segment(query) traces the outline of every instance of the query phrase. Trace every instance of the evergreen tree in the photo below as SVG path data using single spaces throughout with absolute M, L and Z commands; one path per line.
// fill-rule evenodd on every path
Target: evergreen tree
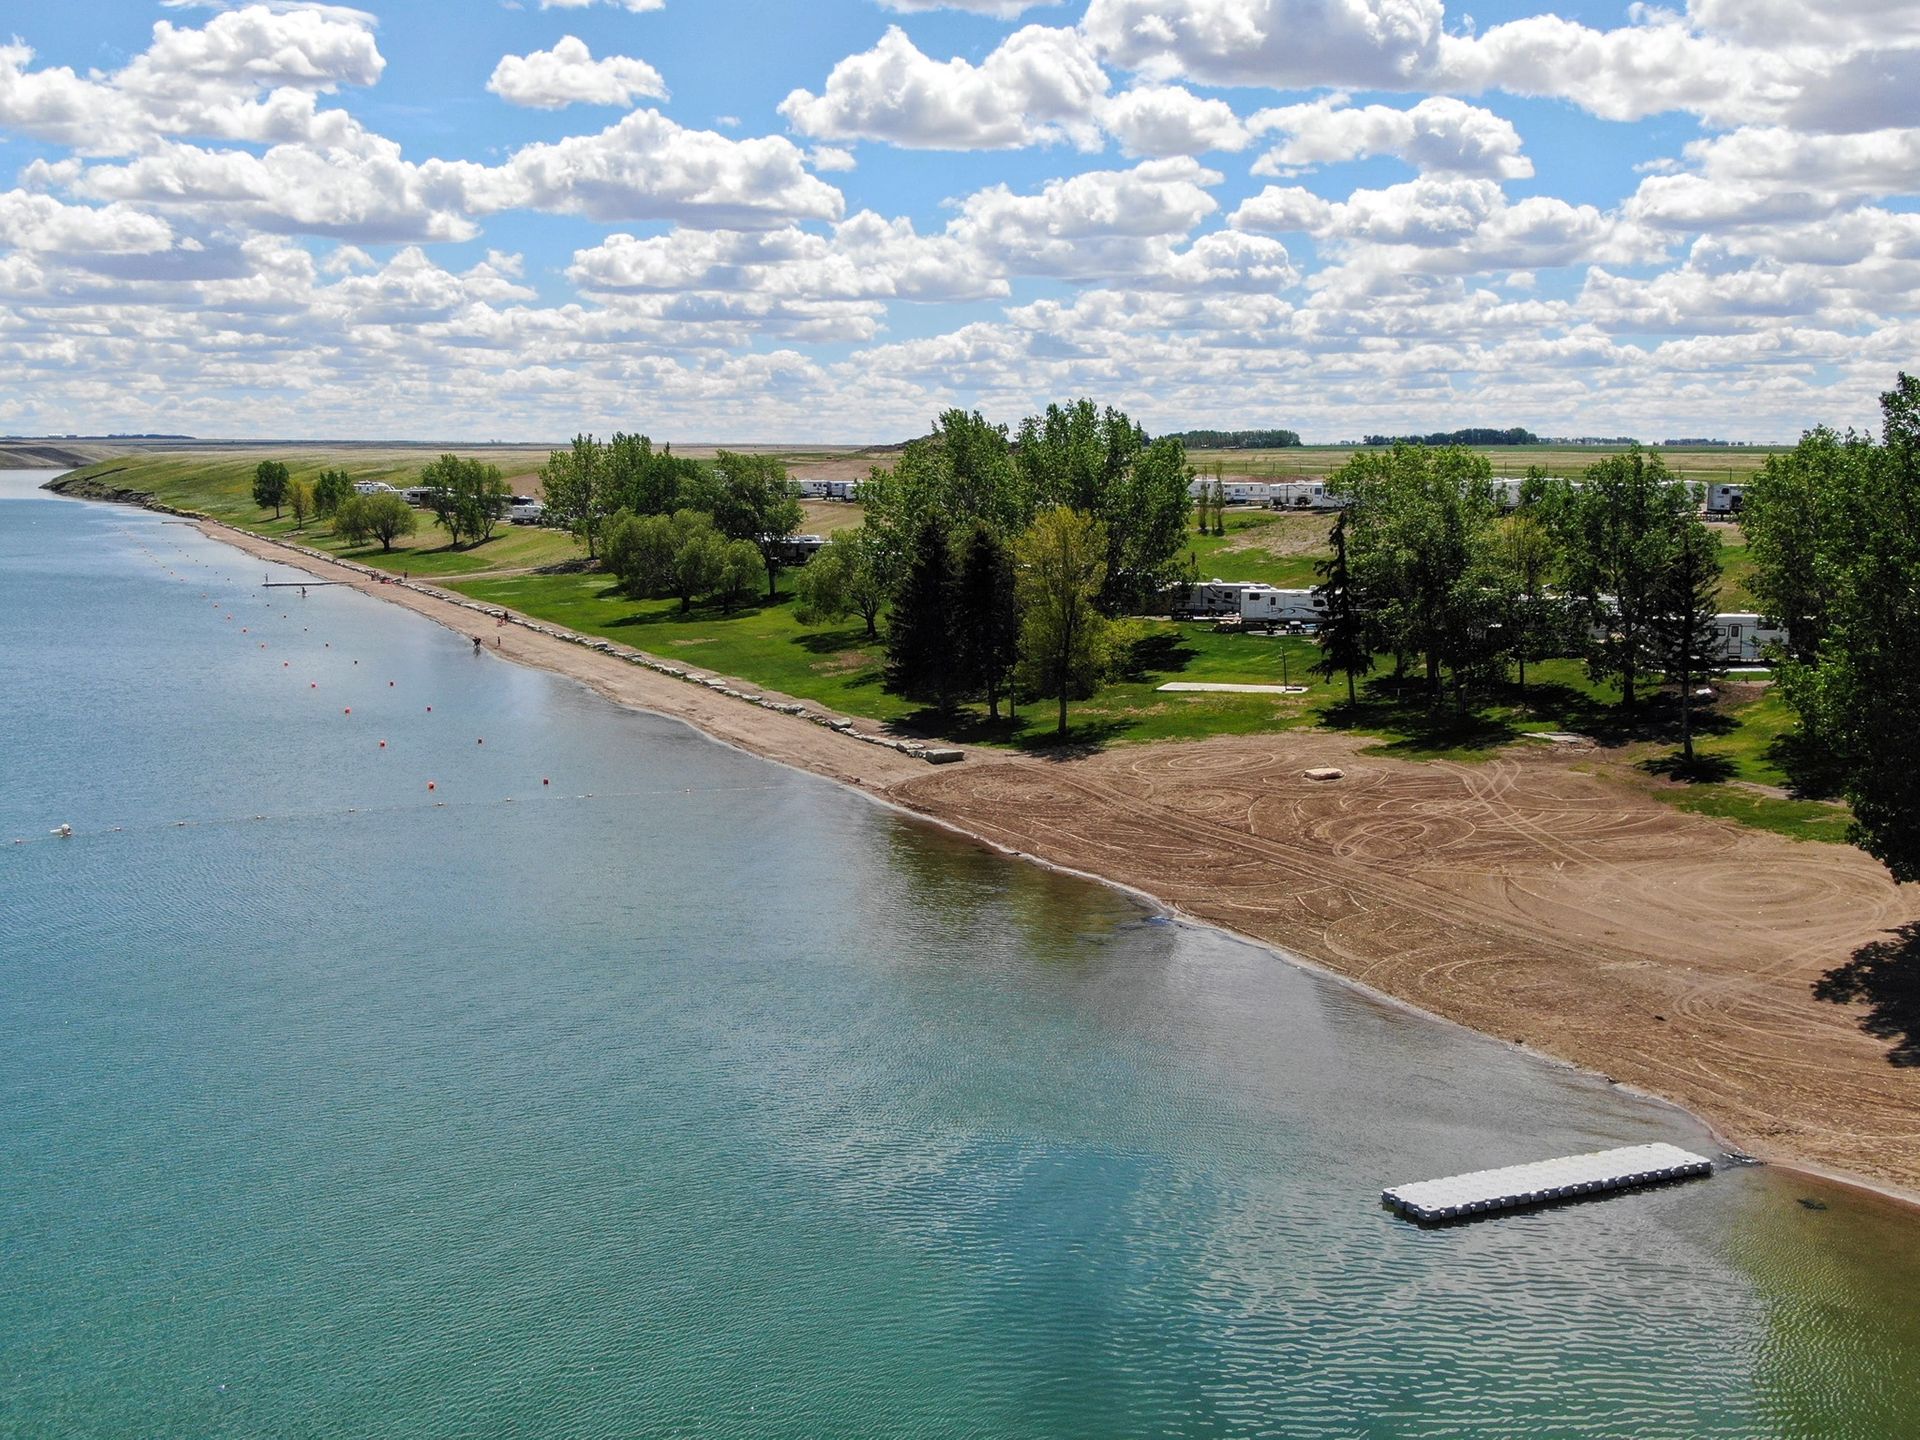
M 1369 626 L 1361 593 L 1356 589 L 1349 554 L 1346 513 L 1342 511 L 1337 517 L 1329 538 L 1333 554 L 1315 565 L 1321 581 L 1313 593 L 1325 603 L 1319 636 L 1320 655 L 1312 671 L 1329 682 L 1337 674 L 1345 674 L 1350 706 L 1356 702 L 1356 676 L 1371 673 L 1375 663 L 1370 642 Z
M 985 692 L 990 718 L 999 719 L 999 700 L 1018 657 L 1019 625 L 1015 572 L 1010 552 L 989 526 L 977 522 L 966 537 L 960 551 L 952 601 L 957 670 L 961 687 Z
M 1658 578 L 1647 617 L 1651 655 L 1668 680 L 1676 685 L 1679 698 L 1683 757 L 1690 765 L 1694 760 L 1692 717 L 1693 690 L 1700 681 L 1725 673 L 1724 655 L 1717 619 L 1722 568 L 1719 537 L 1708 529 L 1698 515 L 1689 512 L 1677 525 L 1670 553 Z
M 956 672 L 952 605 L 953 567 L 946 527 L 938 518 L 929 517 L 920 522 L 895 596 L 887 630 L 886 682 L 889 688 L 910 698 L 930 702 L 943 712 L 953 707 Z

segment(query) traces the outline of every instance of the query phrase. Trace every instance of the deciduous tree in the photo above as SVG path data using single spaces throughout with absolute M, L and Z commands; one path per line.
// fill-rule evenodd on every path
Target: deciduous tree
M 290 473 L 285 463 L 275 460 L 262 460 L 256 467 L 252 489 L 252 497 L 259 508 L 273 508 L 275 520 L 280 518 L 290 482 Z
M 1069 699 L 1091 696 L 1103 676 L 1107 658 L 1107 620 L 1096 604 L 1106 580 L 1107 538 L 1099 521 L 1060 505 L 1041 512 L 1016 546 L 1021 627 L 1021 675 L 1024 688 L 1035 695 L 1058 698 L 1058 735 L 1067 735 Z

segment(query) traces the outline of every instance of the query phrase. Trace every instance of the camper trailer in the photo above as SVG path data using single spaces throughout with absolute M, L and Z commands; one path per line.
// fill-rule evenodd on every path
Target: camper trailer
M 804 565 L 829 543 L 828 538 L 820 535 L 807 534 L 782 537 L 773 544 L 773 556 L 778 563 L 789 566 Z
M 1175 602 L 1175 614 L 1209 617 L 1236 616 L 1242 614 L 1242 599 L 1247 591 L 1264 587 L 1254 582 L 1230 582 L 1216 579 L 1186 587 L 1184 603 Z
M 1326 600 L 1309 589 L 1284 589 L 1255 583 L 1242 590 L 1240 612 L 1244 621 L 1251 625 L 1274 626 L 1293 624 L 1320 624 L 1325 618 Z
M 1706 515 L 1710 518 L 1736 518 L 1742 511 L 1746 486 L 1741 484 L 1713 484 L 1706 487 L 1704 506 Z
M 513 496 L 507 511 L 507 517 L 510 523 L 520 525 L 536 525 L 541 523 L 544 517 L 544 503 L 537 498 L 524 496 Z
M 808 478 L 797 481 L 802 498 L 821 500 L 854 501 L 858 499 L 862 481 L 855 479 L 828 479 Z
M 1347 502 L 1345 498 L 1330 491 L 1323 481 L 1298 481 L 1294 482 L 1277 482 L 1269 485 L 1268 507 L 1278 510 L 1333 510 L 1343 508 Z
M 1766 662 L 1771 647 L 1786 642 L 1786 631 L 1755 612 L 1731 612 L 1717 615 L 1715 619 L 1722 657 L 1730 664 L 1749 665 Z
M 1216 484 L 1223 492 L 1227 504 L 1267 506 L 1275 486 L 1266 482 L 1202 478 L 1191 481 L 1187 490 L 1191 498 L 1198 499 L 1212 495 Z

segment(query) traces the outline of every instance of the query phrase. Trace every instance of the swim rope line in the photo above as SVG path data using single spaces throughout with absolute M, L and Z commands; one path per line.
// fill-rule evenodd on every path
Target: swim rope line
M 529 797 L 507 796 L 496 799 L 445 800 L 393 805 L 355 806 L 246 815 L 213 816 L 171 821 L 156 821 L 130 826 L 103 826 L 86 830 L 60 825 L 43 836 L 11 838 L 5 848 L 12 849 L 31 845 L 69 843 L 78 840 L 185 830 L 207 829 L 263 823 L 309 822 L 355 816 L 376 817 L 446 810 L 466 810 L 533 803 L 604 801 L 772 792 L 790 788 L 785 782 L 754 785 L 678 787 L 571 795 L 543 790 Z

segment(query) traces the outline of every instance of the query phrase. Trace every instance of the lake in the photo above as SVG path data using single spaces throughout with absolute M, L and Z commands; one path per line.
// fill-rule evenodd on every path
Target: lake
M 1885 1203 L 1769 1169 L 1728 1167 L 1701 1183 L 1455 1228 L 1419 1230 L 1379 1207 L 1382 1185 L 1642 1140 L 1719 1150 L 1685 1114 L 1364 996 L 1213 931 L 1169 923 L 1117 893 L 1001 857 L 850 793 L 490 656 L 424 619 L 347 590 L 262 588 L 294 576 L 147 513 L 39 496 L 40 473 L 0 478 L 0 1436 L 1909 1436 L 1920 1431 L 1920 1222 Z

